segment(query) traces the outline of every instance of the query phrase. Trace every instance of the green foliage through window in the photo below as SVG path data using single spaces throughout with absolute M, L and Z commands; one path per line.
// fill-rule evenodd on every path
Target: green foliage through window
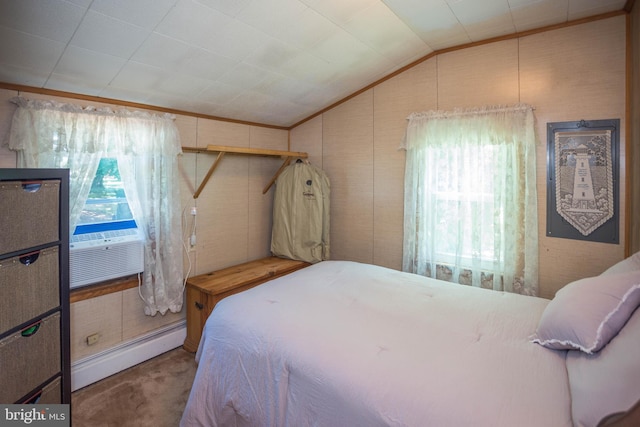
M 79 225 L 127 220 L 133 219 L 132 215 L 127 202 L 116 158 L 102 158 L 99 165 L 86 203 L 80 218 Z

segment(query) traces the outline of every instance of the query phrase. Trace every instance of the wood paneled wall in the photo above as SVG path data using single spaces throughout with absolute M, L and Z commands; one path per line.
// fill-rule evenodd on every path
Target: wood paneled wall
M 629 244 L 630 253 L 634 253 L 640 250 L 640 3 L 636 2 L 632 10 L 630 17 L 630 32 L 629 36 L 630 42 L 630 51 L 631 61 L 628 79 L 629 89 L 631 92 L 631 98 L 629 102 L 631 118 L 631 122 L 629 127 L 631 134 L 631 140 L 629 145 L 631 148 L 629 165 L 632 167 L 628 172 L 628 181 L 632 183 L 629 190 L 632 194 L 633 203 L 629 206 L 627 210 L 631 215 L 630 234 L 631 234 Z
M 301 151 L 309 146 L 311 141 L 320 141 L 321 149 L 314 147 L 316 157 L 321 155 L 321 165 L 331 178 L 331 240 L 332 258 L 366 262 L 401 269 L 404 186 L 404 152 L 396 150 L 401 142 L 409 112 L 438 109 L 443 110 L 501 104 L 528 103 L 535 107 L 539 143 L 537 153 L 537 177 L 540 249 L 540 296 L 551 298 L 559 288 L 575 279 L 598 274 L 624 257 L 624 198 L 620 200 L 621 243 L 616 245 L 546 237 L 546 122 L 619 118 L 621 122 L 620 194 L 625 194 L 625 57 L 626 17 L 618 16 L 606 19 L 439 54 L 407 70 L 291 130 L 291 149 Z
M 193 188 L 197 188 L 217 155 L 186 153 L 182 157 L 186 187 L 183 191 L 183 207 L 197 206 L 197 241 L 195 254 L 196 275 L 269 255 L 273 192 L 273 188 L 263 195 L 262 190 L 281 165 L 281 161 L 276 158 L 242 156 L 229 154 L 225 156 L 197 200 L 192 200 Z M 203 148 L 210 144 L 229 146 L 288 150 L 288 131 L 205 119 L 186 118 L 177 121 L 183 145 Z M 195 130 L 190 139 L 185 141 L 183 135 Z

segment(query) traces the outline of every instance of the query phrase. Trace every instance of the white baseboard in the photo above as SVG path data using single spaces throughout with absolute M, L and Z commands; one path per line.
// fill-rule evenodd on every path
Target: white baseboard
M 72 391 L 77 390 L 107 377 L 173 349 L 182 346 L 186 337 L 186 320 L 182 320 L 117 346 L 74 362 L 71 366 L 71 385 Z

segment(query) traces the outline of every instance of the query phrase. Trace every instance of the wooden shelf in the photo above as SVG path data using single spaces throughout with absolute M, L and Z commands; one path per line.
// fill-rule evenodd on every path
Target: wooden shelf
M 266 149 L 237 147 L 213 145 L 209 145 L 205 148 L 187 147 L 182 147 L 183 152 L 192 153 L 202 153 L 209 154 L 218 153 L 218 156 L 203 179 L 200 185 L 194 193 L 193 198 L 197 199 L 217 167 L 226 154 L 262 156 L 278 157 L 285 158 L 283 165 L 278 170 L 274 176 L 263 190 L 263 195 L 267 192 L 280 174 L 293 158 L 307 158 L 308 154 L 304 152 L 298 152 Z

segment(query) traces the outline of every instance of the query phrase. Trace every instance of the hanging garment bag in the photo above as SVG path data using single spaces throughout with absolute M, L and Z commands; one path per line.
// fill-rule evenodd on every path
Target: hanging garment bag
M 308 163 L 300 160 L 286 167 L 277 179 L 274 200 L 271 252 L 275 256 L 314 263 L 329 259 L 330 248 L 329 243 L 329 204 L 330 182 L 324 171 Z

